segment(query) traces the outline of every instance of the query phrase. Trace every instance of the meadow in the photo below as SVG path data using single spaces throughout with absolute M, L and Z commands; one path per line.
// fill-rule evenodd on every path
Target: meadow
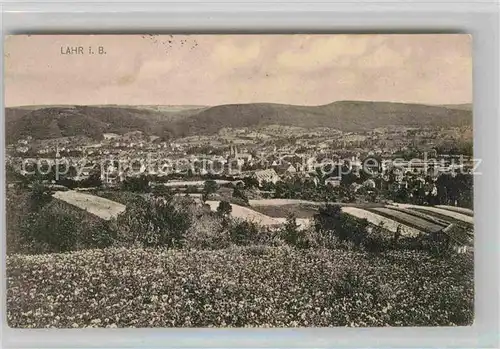
M 392 252 L 376 256 L 357 251 L 314 249 L 302 251 L 291 247 L 248 246 L 209 251 L 198 250 L 188 251 L 114 248 L 32 256 L 14 255 L 7 259 L 8 278 L 7 315 L 9 326 L 27 328 L 52 327 L 74 328 L 89 327 L 251 327 L 349 326 L 353 327 L 376 326 L 441 326 L 470 325 L 473 320 L 473 267 L 467 256 L 459 255 L 450 260 L 436 259 L 423 252 Z

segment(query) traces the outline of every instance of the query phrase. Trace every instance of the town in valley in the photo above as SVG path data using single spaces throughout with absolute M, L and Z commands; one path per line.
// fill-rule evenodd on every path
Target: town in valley
M 392 35 L 171 35 L 141 35 L 11 36 L 6 39 L 5 150 L 7 322 L 11 328 L 322 327 L 468 326 L 474 323 L 474 181 L 481 173 L 481 160 L 474 157 L 473 130 L 471 36 L 458 34 Z

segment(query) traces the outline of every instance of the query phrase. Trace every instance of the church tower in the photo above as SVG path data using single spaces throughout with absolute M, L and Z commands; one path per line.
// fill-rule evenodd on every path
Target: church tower
M 61 157 L 60 155 L 58 143 L 56 145 L 56 149 L 55 158 L 58 159 Z

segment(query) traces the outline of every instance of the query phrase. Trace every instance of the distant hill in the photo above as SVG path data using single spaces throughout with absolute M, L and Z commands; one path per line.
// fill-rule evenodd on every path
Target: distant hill
M 472 111 L 465 108 L 398 103 L 353 101 L 341 101 L 319 106 L 303 106 L 263 103 L 221 105 L 212 107 L 195 106 L 189 107 L 161 106 L 61 106 L 6 108 L 5 115 L 7 142 L 12 142 L 22 137 L 30 135 L 37 139 L 42 139 L 83 135 L 99 139 L 103 133 L 110 132 L 122 134 L 133 131 L 138 131 L 166 138 L 202 134 L 213 134 L 223 128 L 258 127 L 270 125 L 296 126 L 309 128 L 316 127 L 327 127 L 347 131 L 360 131 L 389 126 L 426 127 L 452 127 L 472 125 Z
M 472 113 L 466 110 L 452 109 L 439 106 L 382 102 L 341 101 L 321 106 L 300 106 L 277 104 L 239 104 L 215 106 L 179 120 L 173 125 L 174 133 L 196 134 L 201 133 L 213 133 L 224 127 L 245 127 L 262 126 L 275 124 L 304 127 L 328 127 L 346 131 L 360 131 L 373 129 L 378 127 L 397 126 L 420 127 L 424 126 L 447 127 L 472 125 Z
M 99 107 L 79 106 L 70 107 L 64 106 L 35 109 L 33 110 L 21 108 L 6 108 L 5 116 L 6 128 L 6 138 L 8 143 L 29 135 L 37 139 L 44 139 L 71 136 L 86 136 L 98 139 L 102 137 L 102 133 L 112 132 L 121 134 L 132 131 L 139 130 L 145 132 L 150 132 L 154 125 L 147 119 L 152 118 L 154 112 L 120 107 L 109 107 L 103 108 Z
M 454 109 L 465 110 L 472 111 L 473 109 L 473 105 L 470 103 L 464 103 L 466 104 L 461 104 L 443 105 L 443 106 L 450 109 Z

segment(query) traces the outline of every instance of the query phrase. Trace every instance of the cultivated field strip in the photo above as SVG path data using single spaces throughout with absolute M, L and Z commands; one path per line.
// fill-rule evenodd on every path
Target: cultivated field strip
M 252 200 L 249 200 L 249 204 L 252 206 L 280 206 L 287 205 L 300 204 L 304 204 L 318 206 L 325 204 L 324 202 L 315 202 L 306 200 L 296 199 L 256 199 Z
M 426 211 L 430 213 L 434 213 L 443 216 L 455 219 L 455 220 L 474 225 L 473 217 L 446 209 L 430 206 L 424 206 L 405 204 L 397 204 L 397 206 L 404 208 L 417 209 L 421 211 Z
M 469 216 L 473 217 L 474 215 L 474 214 L 473 210 L 465 208 L 453 206 L 443 205 L 437 205 L 434 207 L 441 208 L 447 210 L 452 211 L 463 214 Z
M 69 190 L 71 191 L 58 191 L 53 194 L 53 197 L 68 203 L 79 208 L 106 220 L 117 217 L 120 213 L 125 212 L 126 206 L 117 202 L 97 196 Z
M 399 223 L 392 219 L 387 218 L 381 215 L 362 209 L 354 207 L 343 207 L 342 211 L 355 217 L 363 219 L 367 219 L 369 223 L 376 225 L 383 224 L 384 229 L 392 232 L 396 232 L 399 225 L 401 228 L 401 234 L 405 236 L 416 236 L 423 232 L 423 231 L 409 226 L 404 224 Z
M 418 208 L 412 208 L 411 211 L 414 211 L 426 214 L 431 215 L 437 218 L 448 221 L 450 224 L 452 223 L 463 229 L 467 230 L 470 234 L 473 234 L 474 226 L 475 225 L 471 224 L 446 216 L 442 215 L 438 213 L 425 210 L 422 210 Z
M 205 181 L 173 181 L 169 182 L 163 183 L 164 186 L 169 187 L 181 187 L 190 186 L 203 187 L 205 183 Z M 217 184 L 222 185 L 230 183 L 230 181 L 226 180 L 214 180 Z
M 275 226 L 283 224 L 286 222 L 286 218 L 271 217 L 256 211 L 250 208 L 234 204 L 231 204 L 232 209 L 231 214 L 232 217 L 245 220 L 248 220 L 263 226 Z M 309 219 L 298 218 L 300 219 L 296 219 L 297 224 L 302 228 L 306 228 L 311 224 Z M 210 207 L 212 211 L 216 211 L 220 201 L 205 201 Z
M 415 236 L 423 232 L 437 231 L 443 228 L 448 222 L 440 218 L 430 216 L 450 216 L 450 221 L 459 220 L 463 220 L 467 223 L 472 221 L 472 217 L 440 208 L 410 205 L 398 205 L 398 207 L 390 208 L 375 208 L 365 209 L 346 206 L 342 207 L 342 211 L 355 217 L 368 220 L 371 224 L 378 225 L 383 224 L 384 229 L 393 232 L 397 231 L 398 226 L 400 226 L 402 235 L 411 236 Z M 97 196 L 75 191 L 59 191 L 54 193 L 54 197 L 82 209 L 103 219 L 108 220 L 117 216 L 126 210 L 126 206 L 117 202 Z M 252 221 L 260 225 L 267 226 L 277 226 L 286 222 L 286 217 L 271 217 L 244 206 L 231 204 L 232 210 L 231 215 L 236 218 Z M 311 225 L 311 219 L 304 218 L 297 219 L 297 223 L 302 229 Z M 206 203 L 210 206 L 211 210 L 216 210 L 221 201 L 207 201 Z M 430 214 L 422 213 L 421 210 L 426 210 Z M 283 201 L 278 204 L 284 204 Z
M 376 213 L 377 213 L 388 218 L 415 228 L 429 233 L 441 230 L 443 228 L 442 226 L 425 220 L 407 213 L 402 212 L 388 208 L 382 208 L 373 208 L 369 210 Z
M 258 224 L 266 226 L 280 224 L 280 221 L 276 218 L 271 217 L 258 212 L 249 208 L 234 204 L 231 204 L 232 209 L 231 214 L 234 218 L 238 218 L 252 221 Z M 210 207 L 212 211 L 215 211 L 219 205 L 220 201 L 205 201 Z
M 283 205 L 277 206 L 273 205 L 267 206 L 252 206 L 252 210 L 253 209 L 263 214 L 273 217 L 279 218 L 284 217 L 288 217 L 291 213 L 297 218 L 311 219 L 318 211 L 318 207 L 307 204 L 290 204 L 288 205 Z
M 392 206 L 386 206 L 392 210 L 402 212 L 428 221 L 440 226 L 444 228 L 450 224 L 450 220 L 441 219 L 435 216 L 415 210 L 416 209 L 406 209 L 390 205 Z

